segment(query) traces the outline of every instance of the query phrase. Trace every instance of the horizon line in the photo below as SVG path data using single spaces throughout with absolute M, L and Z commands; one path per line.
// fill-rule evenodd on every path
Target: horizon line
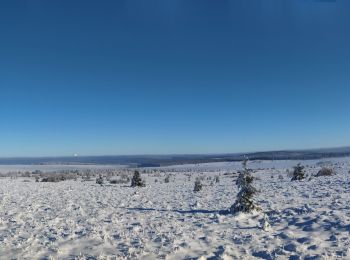
M 70 155 L 40 156 L 3 156 L 5 157 L 0 156 L 0 159 L 29 159 L 52 158 L 73 158 L 96 157 L 125 157 L 148 156 L 186 156 L 186 155 L 190 156 L 194 156 L 198 155 L 199 156 L 222 155 L 241 155 L 258 153 L 281 152 L 295 152 L 314 151 L 332 149 L 344 149 L 349 148 L 350 150 L 350 145 L 346 146 L 326 147 L 314 148 L 310 148 L 290 149 L 268 150 L 253 151 L 245 152 L 227 152 L 223 153 L 219 152 L 215 153 L 175 153 L 153 154 L 122 154 L 88 155 L 82 155 L 74 156 L 74 154 Z

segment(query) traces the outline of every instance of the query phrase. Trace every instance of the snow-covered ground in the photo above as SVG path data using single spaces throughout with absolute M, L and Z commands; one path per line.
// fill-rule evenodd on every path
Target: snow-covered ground
M 111 165 L 82 165 L 84 164 L 76 165 L 67 165 L 51 164 L 53 165 L 47 164 L 49 165 L 0 165 L 0 173 L 16 172 L 21 171 L 21 172 L 32 171 L 39 170 L 37 171 L 49 172 L 66 171 L 71 170 L 69 171 L 78 170 L 89 170 L 102 169 L 125 168 L 128 166 L 118 165 L 119 166 Z
M 267 230 L 260 229 L 264 213 L 232 215 L 226 211 L 234 203 L 238 190 L 235 184 L 236 174 L 231 174 L 241 167 L 239 163 L 220 163 L 171 167 L 163 168 L 164 172 L 150 172 L 141 174 L 148 186 L 142 188 L 131 188 L 125 184 L 106 184 L 101 186 L 92 181 L 71 180 L 54 183 L 35 182 L 34 178 L 0 178 L 0 259 L 7 259 L 76 259 L 198 259 L 290 259 L 350 259 L 350 158 L 342 159 L 323 160 L 332 164 L 338 175 L 327 177 L 307 178 L 303 181 L 291 182 L 286 170 L 298 163 L 289 161 L 265 162 L 250 162 L 248 166 L 257 170 L 254 174 L 257 178 L 255 185 L 260 191 L 256 198 L 257 203 L 264 211 L 272 227 Z M 318 161 L 305 161 L 307 175 L 311 176 L 319 170 Z M 193 193 L 195 177 L 202 177 L 203 189 L 200 193 Z M 170 183 L 164 183 L 165 177 L 170 174 Z M 214 176 L 219 176 L 220 183 L 214 181 Z

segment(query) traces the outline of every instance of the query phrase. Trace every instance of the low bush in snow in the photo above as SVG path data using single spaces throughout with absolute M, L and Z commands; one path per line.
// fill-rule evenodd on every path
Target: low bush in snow
M 102 186 L 104 182 L 104 180 L 102 176 L 103 175 L 99 175 L 99 176 L 96 180 L 96 184 L 98 184 Z
M 125 179 L 121 178 L 119 179 L 112 179 L 108 182 L 111 184 L 127 184 L 131 181 L 130 180 L 129 178 Z
M 326 167 L 323 167 L 316 175 L 316 177 L 327 176 L 332 176 L 336 174 L 334 170 L 334 169 Z
M 195 182 L 194 191 L 194 192 L 198 192 L 202 190 L 202 186 L 203 187 L 200 179 L 198 177 Z
M 215 180 L 216 183 L 219 183 L 220 181 L 219 176 L 215 176 L 214 180 Z
M 64 181 L 67 179 L 63 177 L 65 176 L 49 176 L 47 177 L 43 177 L 41 180 L 41 182 L 57 182 Z

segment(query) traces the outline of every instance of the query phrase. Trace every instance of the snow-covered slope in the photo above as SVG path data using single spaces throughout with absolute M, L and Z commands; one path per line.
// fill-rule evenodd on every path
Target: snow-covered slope
M 0 245 L 1 259 L 43 259 L 51 257 L 58 259 L 88 258 L 93 259 L 190 259 L 194 258 L 211 259 L 332 259 L 340 258 L 350 259 L 350 167 L 350 160 L 332 160 L 338 175 L 327 177 L 309 178 L 300 182 L 291 182 L 286 170 L 296 162 L 251 162 L 248 166 L 258 170 L 253 174 L 258 178 L 254 184 L 260 191 L 255 201 L 263 208 L 271 227 L 265 231 L 261 228 L 263 213 L 232 215 L 226 211 L 233 203 L 238 191 L 234 181 L 237 175 L 231 173 L 241 167 L 238 163 L 196 165 L 164 168 L 164 172 L 143 173 L 142 177 L 146 179 L 147 186 L 143 188 L 131 188 L 124 184 L 120 184 L 99 186 L 93 181 L 65 181 L 57 183 L 38 183 L 29 178 L 0 178 Z M 196 177 L 200 177 L 204 186 L 202 192 L 194 193 L 193 188 Z M 310 166 L 306 170 L 310 176 L 319 170 L 315 163 L 304 162 Z M 170 174 L 170 183 L 164 183 L 164 178 Z M 214 176 L 219 176 L 220 183 L 214 181 Z
M 118 165 L 82 165 L 84 164 L 78 165 L 65 165 L 53 164 L 51 165 L 0 165 L 0 173 L 15 172 L 21 171 L 22 172 L 29 171 L 33 171 L 37 170 L 45 172 L 70 171 L 77 170 L 86 170 L 103 169 L 124 168 L 128 166 Z

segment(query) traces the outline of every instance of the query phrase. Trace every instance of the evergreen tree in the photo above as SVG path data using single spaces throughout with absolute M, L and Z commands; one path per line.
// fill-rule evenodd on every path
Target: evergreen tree
M 299 163 L 298 165 L 294 167 L 293 175 L 291 181 L 297 181 L 297 180 L 299 181 L 305 178 L 305 175 L 304 166 L 303 166 Z
M 145 185 L 144 181 L 141 179 L 141 175 L 140 175 L 139 171 L 136 170 L 134 173 L 131 183 L 131 187 L 144 187 Z
M 101 185 L 102 186 L 104 182 L 102 175 L 98 175 L 100 176 L 96 179 L 96 183 Z
M 167 175 L 164 181 L 165 183 L 169 183 L 170 181 L 170 177 L 171 176 Z
M 202 190 L 202 186 L 201 181 L 197 178 L 195 182 L 194 191 L 194 192 L 198 192 Z
M 218 183 L 220 182 L 219 176 L 215 176 L 215 182 Z
M 254 178 L 251 174 L 251 170 L 247 168 L 247 160 L 243 160 L 243 171 L 241 171 L 236 182 L 236 184 L 239 188 L 240 190 L 237 196 L 237 198 L 235 202 L 231 207 L 230 211 L 233 213 L 244 212 L 244 213 L 248 213 L 254 210 L 259 210 L 260 208 L 255 205 L 253 198 L 257 191 L 255 187 L 252 185 Z

